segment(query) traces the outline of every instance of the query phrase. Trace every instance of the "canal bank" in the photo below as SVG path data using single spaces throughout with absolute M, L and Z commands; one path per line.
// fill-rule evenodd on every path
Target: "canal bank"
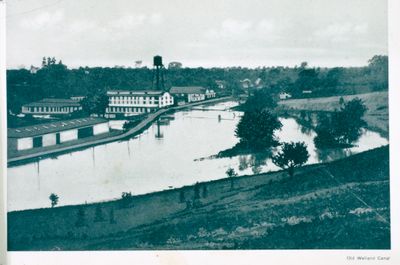
M 8 242 L 10 251 L 25 250 L 78 250 L 189 249 L 330 249 L 390 249 L 389 166 L 389 147 L 385 146 L 333 162 L 307 166 L 297 170 L 294 177 L 289 178 L 287 172 L 281 171 L 234 178 L 233 188 L 229 178 L 201 183 L 177 189 L 163 191 L 107 202 L 12 212 L 8 212 Z
M 16 165 L 55 155 L 81 149 L 125 139 L 139 134 L 149 127 L 157 118 L 164 114 L 186 109 L 196 106 L 214 104 L 221 102 L 228 101 L 234 99 L 230 96 L 227 97 L 217 98 L 199 102 L 191 103 L 185 105 L 173 107 L 166 109 L 161 109 L 154 113 L 149 114 L 147 118 L 142 121 L 133 128 L 125 132 L 113 132 L 97 137 L 92 137 L 89 139 L 84 139 L 80 141 L 75 141 L 72 143 L 67 143 L 51 147 L 43 148 L 41 151 L 32 153 L 28 152 L 22 153 L 23 154 L 12 157 L 8 157 L 8 166 Z

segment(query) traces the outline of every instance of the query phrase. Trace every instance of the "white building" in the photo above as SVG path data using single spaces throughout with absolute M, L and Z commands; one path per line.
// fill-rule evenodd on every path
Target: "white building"
M 82 110 L 82 107 L 80 103 L 71 99 L 64 99 L 46 98 L 39 101 L 30 103 L 23 105 L 21 113 L 28 115 L 42 116 L 49 115 L 65 115 L 69 114 L 73 112 Z
M 51 146 L 65 143 L 67 142 L 94 136 L 110 132 L 110 127 L 108 122 L 106 119 L 87 117 L 88 118 L 83 118 L 46 123 L 16 128 L 8 128 L 8 148 L 9 152 L 19 151 Z
M 111 90 L 106 93 L 109 98 L 109 104 L 106 110 L 106 117 L 115 118 L 117 115 L 130 116 L 141 114 L 154 112 L 161 108 L 165 108 L 174 104 L 174 100 L 172 96 L 167 92 L 163 91 L 147 90 L 136 91 L 126 90 Z
M 190 103 L 191 102 L 195 102 L 216 97 L 216 93 L 212 90 L 199 86 L 194 86 L 180 87 L 174 86 L 170 88 L 170 93 L 176 98 L 177 102 L 182 102 L 182 103 L 186 102 Z
M 312 94 L 313 91 L 311 90 L 304 90 L 303 89 L 302 94 Z
M 224 90 L 226 87 L 226 82 L 222 80 L 217 80 L 214 82 L 218 85 L 217 86 L 220 90 Z
M 280 100 L 285 100 L 290 98 L 293 96 L 291 94 L 284 92 L 280 93 L 279 96 Z
M 31 65 L 30 69 L 30 73 L 32 74 L 36 74 L 40 69 L 39 67 L 34 67 L 36 66 Z

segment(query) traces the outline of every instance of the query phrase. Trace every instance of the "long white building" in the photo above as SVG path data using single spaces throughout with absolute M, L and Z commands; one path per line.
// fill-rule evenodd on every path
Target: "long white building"
M 46 98 L 36 102 L 32 102 L 24 105 L 22 107 L 21 113 L 27 115 L 35 115 L 39 116 L 48 115 L 56 116 L 57 115 L 67 115 L 72 113 L 78 111 L 82 110 L 82 107 L 80 103 L 71 99 L 62 99 L 50 98 Z
M 111 90 L 106 92 L 109 99 L 109 104 L 106 110 L 106 117 L 110 118 L 114 118 L 118 116 L 130 116 L 153 112 L 158 110 L 158 109 L 170 106 L 174 104 L 174 99 L 169 93 L 164 91 L 146 90 L 137 91 L 129 90 Z
M 8 148 L 9 152 L 13 152 L 62 144 L 67 142 L 89 137 L 95 136 L 106 133 L 110 131 L 109 123 L 106 119 L 88 117 L 76 119 L 65 120 L 16 128 L 8 128 Z

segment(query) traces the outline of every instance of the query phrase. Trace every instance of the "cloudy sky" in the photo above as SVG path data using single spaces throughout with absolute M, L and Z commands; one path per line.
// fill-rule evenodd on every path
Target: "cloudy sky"
M 150 65 L 153 55 L 158 54 L 163 56 L 165 62 L 180 61 L 185 66 L 195 67 L 228 66 L 293 66 L 303 61 L 315 66 L 357 66 L 367 64 L 367 60 L 376 54 L 387 54 L 387 0 L 204 0 L 78 0 L 8 0 L 7 13 L 7 59 L 8 69 L 23 66 L 40 65 L 42 56 L 55 56 L 70 67 L 89 66 L 111 66 L 118 65 L 133 66 L 136 60 L 142 60 L 144 64 Z

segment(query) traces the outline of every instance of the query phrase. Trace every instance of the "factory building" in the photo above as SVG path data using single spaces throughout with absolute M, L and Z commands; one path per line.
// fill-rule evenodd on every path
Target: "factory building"
M 108 133 L 110 129 L 108 121 L 106 119 L 87 117 L 89 118 L 83 118 L 53 122 L 17 128 L 8 128 L 8 147 L 9 151 L 19 151 L 42 147 L 53 146 L 71 141 L 102 134 Z
M 174 99 L 168 92 L 155 90 L 143 90 L 139 91 L 121 90 L 111 90 L 106 92 L 109 99 L 109 104 L 106 110 L 106 117 L 110 118 L 114 118 L 118 116 L 131 116 L 141 114 L 150 113 L 156 111 L 161 108 L 165 108 L 174 104 Z
M 82 106 L 78 101 L 70 99 L 45 98 L 39 101 L 30 103 L 23 105 L 21 113 L 26 115 L 41 116 L 46 116 L 51 115 L 49 116 L 60 115 L 67 115 L 73 113 L 73 112 L 82 110 Z
M 173 86 L 170 90 L 171 95 L 173 95 L 176 100 L 177 105 L 178 104 L 187 103 L 200 101 L 216 97 L 216 93 L 212 90 L 199 86 L 189 86 L 181 87 Z

